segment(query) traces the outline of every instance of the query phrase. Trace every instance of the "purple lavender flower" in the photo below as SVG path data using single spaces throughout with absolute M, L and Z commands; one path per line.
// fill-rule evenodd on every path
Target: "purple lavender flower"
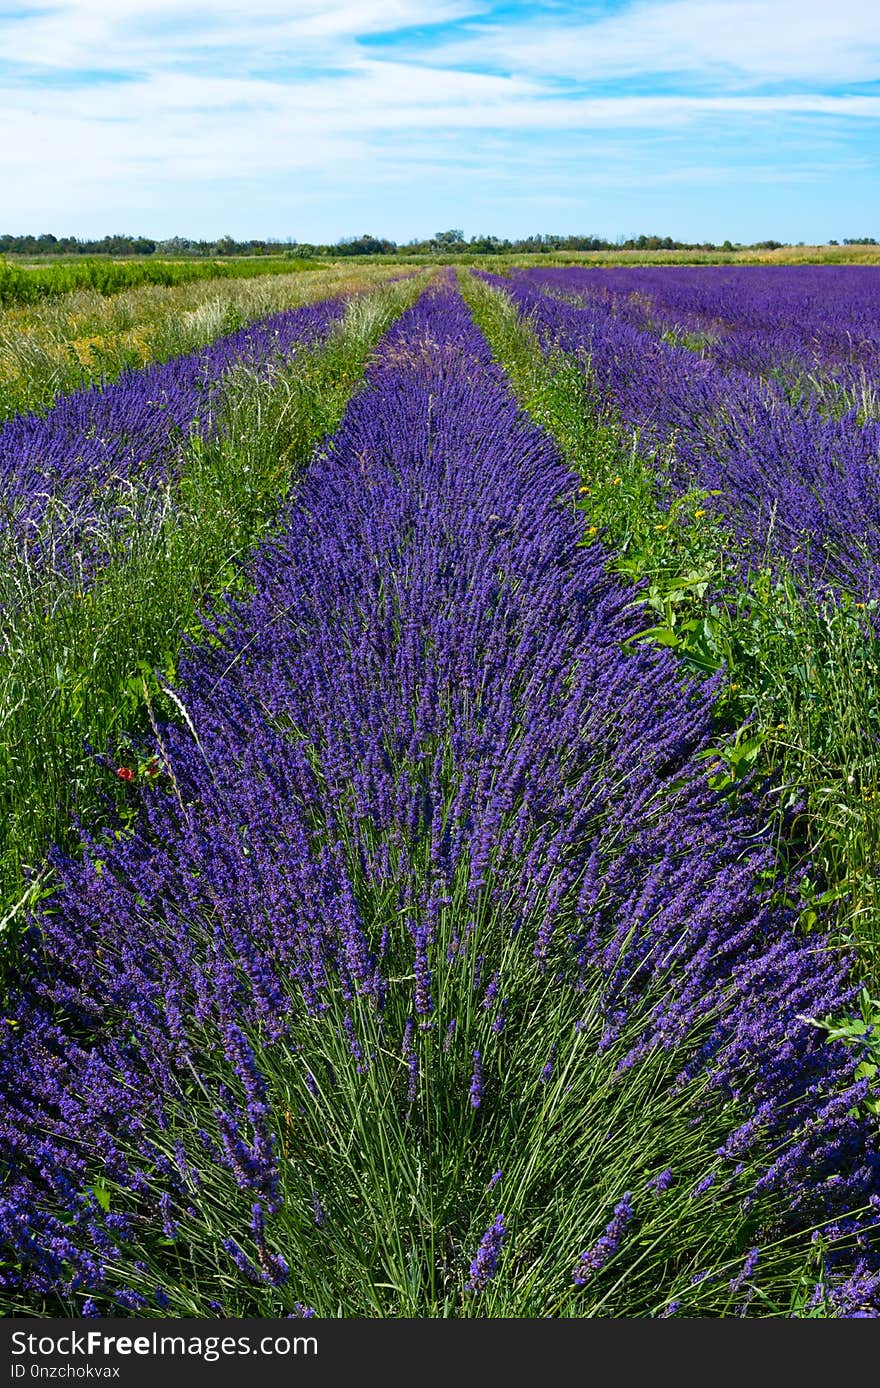
M 417 1014 L 424 1019 L 433 1012 L 433 1003 L 430 992 L 431 982 L 431 972 L 428 959 L 429 931 L 428 926 L 420 925 L 413 933 L 415 952 L 414 961 L 415 983 L 415 1005 Z
M 731 1292 L 738 1292 L 744 1286 L 752 1281 L 759 1258 L 759 1248 L 753 1248 L 748 1254 L 740 1271 L 730 1283 Z
M 668 1168 L 648 1180 L 648 1187 L 660 1194 L 666 1191 L 673 1184 L 673 1174 L 671 1169 Z
M 546 1085 L 552 1077 L 554 1070 L 554 1064 L 557 1047 L 554 1042 L 549 1056 L 540 1074 L 539 1079 L 542 1084 Z
M 614 1208 L 612 1220 L 607 1224 L 604 1232 L 592 1247 L 580 1255 L 573 1274 L 574 1284 L 581 1286 L 586 1285 L 596 1273 L 600 1271 L 618 1250 L 624 1234 L 632 1218 L 633 1213 L 630 1193 L 626 1192 Z
M 175 1239 L 178 1232 L 178 1223 L 173 1219 L 172 1212 L 172 1201 L 169 1192 L 163 1192 L 160 1197 L 159 1201 L 163 1232 L 167 1238 Z
M 131 1310 L 138 1310 L 147 1304 L 147 1298 L 141 1293 L 133 1289 L 127 1288 L 118 1288 L 114 1293 L 114 1297 L 117 1304 L 126 1309 Z
M 238 1269 L 249 1282 L 259 1284 L 263 1281 L 262 1275 L 234 1238 L 224 1238 L 223 1247 Z
M 322 1227 L 326 1222 L 326 1215 L 317 1191 L 312 1189 L 312 1201 L 314 1213 L 314 1221 L 317 1227 Z
M 495 1276 L 500 1258 L 505 1235 L 505 1221 L 500 1213 L 483 1236 L 476 1255 L 470 1266 L 469 1279 L 466 1285 L 467 1290 L 481 1292 L 485 1290 L 490 1280 Z
M 417 1053 L 412 1053 L 407 1060 L 408 1071 L 407 1102 L 411 1104 L 415 1102 L 418 1094 L 419 1070 L 419 1061 Z
M 469 1091 L 471 1108 L 478 1109 L 482 1101 L 484 1089 L 484 1080 L 481 1053 L 477 1050 L 473 1051 L 473 1069 Z
M 265 1212 L 259 1200 L 252 1207 L 250 1227 L 257 1247 L 259 1266 L 265 1281 L 275 1286 L 282 1285 L 289 1275 L 289 1268 L 286 1261 L 281 1255 L 271 1252 L 267 1246 Z

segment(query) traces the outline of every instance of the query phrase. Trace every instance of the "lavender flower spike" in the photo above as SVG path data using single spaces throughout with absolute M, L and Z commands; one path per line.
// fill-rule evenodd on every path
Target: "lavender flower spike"
M 500 1213 L 484 1235 L 476 1255 L 470 1266 L 467 1290 L 482 1292 L 496 1273 L 506 1232 L 504 1218 Z
M 619 1203 L 615 1206 L 612 1220 L 608 1223 L 604 1232 L 590 1250 L 581 1254 L 573 1273 L 573 1280 L 576 1285 L 583 1286 L 598 1272 L 603 1268 L 619 1247 L 623 1236 L 632 1218 L 631 1193 L 626 1192 Z

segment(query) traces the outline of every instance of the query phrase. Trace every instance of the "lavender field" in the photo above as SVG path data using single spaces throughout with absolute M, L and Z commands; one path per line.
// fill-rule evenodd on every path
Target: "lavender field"
M 8 581 L 0 597 L 0 791 L 6 812 L 0 1041 L 0 1308 L 14 1315 L 404 1317 L 876 1317 L 880 1311 L 880 907 L 877 868 L 880 426 L 875 409 L 880 292 L 873 270 L 737 269 L 424 274 L 296 310 L 5 425 L 0 436 Z

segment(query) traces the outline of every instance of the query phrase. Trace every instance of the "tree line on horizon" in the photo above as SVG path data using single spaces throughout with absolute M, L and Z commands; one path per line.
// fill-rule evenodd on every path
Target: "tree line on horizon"
M 237 240 L 228 235 L 212 241 L 175 236 L 165 239 L 117 234 L 91 240 L 43 233 L 37 236 L 0 234 L 0 255 L 27 256 L 50 256 L 69 255 L 209 257 L 268 255 L 294 258 L 357 255 L 375 256 L 405 254 L 515 254 L 565 251 L 674 250 L 731 251 L 742 249 L 780 249 L 793 243 L 770 239 L 749 243 L 731 242 L 688 242 L 664 236 L 646 234 L 613 240 L 594 235 L 568 235 L 538 234 L 515 239 L 486 235 L 466 237 L 460 229 L 437 232 L 433 237 L 401 243 L 366 233 L 356 237 L 343 237 L 334 244 L 301 242 L 293 238 Z M 877 245 L 877 238 L 865 236 L 830 240 L 829 245 Z

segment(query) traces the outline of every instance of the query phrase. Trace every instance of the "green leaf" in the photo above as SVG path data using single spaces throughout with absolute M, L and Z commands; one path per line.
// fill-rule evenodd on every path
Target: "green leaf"
M 671 627 L 666 625 L 661 625 L 648 628 L 625 640 L 623 644 L 628 645 L 644 642 L 652 642 L 661 646 L 674 647 L 680 643 L 679 633 Z
M 95 1181 L 92 1188 L 92 1192 L 103 1211 L 108 1212 L 110 1208 L 111 1200 L 109 1191 L 103 1181 L 99 1179 Z

